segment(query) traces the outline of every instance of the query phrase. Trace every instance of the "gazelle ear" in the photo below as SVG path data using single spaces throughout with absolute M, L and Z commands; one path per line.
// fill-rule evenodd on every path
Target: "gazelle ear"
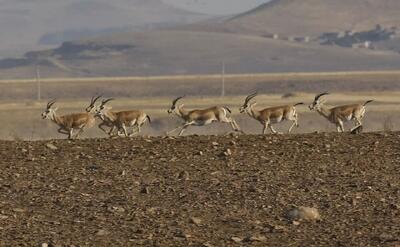
M 53 109 L 54 112 L 58 110 L 58 107 L 56 107 L 54 108 Z
M 180 108 L 184 107 L 184 104 L 180 104 L 179 107 Z

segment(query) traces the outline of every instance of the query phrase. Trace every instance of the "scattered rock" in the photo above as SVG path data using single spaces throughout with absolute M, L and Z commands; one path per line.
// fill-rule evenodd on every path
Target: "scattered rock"
M 57 150 L 58 149 L 55 145 L 51 143 L 47 143 L 46 146 L 48 148 L 52 150 Z
M 41 247 L 47 247 L 50 246 L 46 243 L 43 243 L 42 242 Z
M 200 226 L 202 222 L 203 221 L 199 218 L 195 217 L 191 217 L 190 220 L 190 222 L 198 226 Z
M 254 236 L 250 237 L 250 238 L 249 240 L 253 242 L 264 242 L 268 239 L 264 236 L 260 235 L 258 235 Z
M 288 211 L 287 216 L 289 220 L 294 221 L 304 220 L 305 221 L 316 221 L 321 219 L 320 215 L 317 209 L 316 208 L 304 207 L 299 207 Z
M 221 155 L 223 156 L 227 156 L 225 157 L 230 156 L 232 155 L 232 153 L 231 148 L 230 150 L 229 148 L 227 149 L 223 152 L 222 153 Z
M 237 243 L 240 243 L 244 240 L 242 238 L 236 237 L 232 237 L 231 240 Z
M 102 229 L 100 230 L 95 234 L 98 236 L 104 236 L 109 234 L 109 232 L 105 230 Z
M 212 142 L 213 147 L 214 146 L 218 146 L 220 144 L 217 142 Z

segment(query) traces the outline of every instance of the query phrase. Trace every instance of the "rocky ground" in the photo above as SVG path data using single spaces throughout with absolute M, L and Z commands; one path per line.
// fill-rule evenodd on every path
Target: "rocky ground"
M 160 137 L 148 138 L 92 139 L 72 141 L 62 140 L 30 142 L 0 141 L 0 246 L 9 246 L 234 246 L 400 246 L 400 132 L 386 133 L 371 133 L 356 135 L 332 133 L 328 134 L 215 136 Z M 322 218 L 318 221 L 293 220 L 286 217 L 288 211 L 298 206 L 315 207 Z

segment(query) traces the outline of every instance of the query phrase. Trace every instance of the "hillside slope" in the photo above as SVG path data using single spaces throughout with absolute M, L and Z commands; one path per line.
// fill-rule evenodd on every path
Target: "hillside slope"
M 248 32 L 263 33 L 267 32 L 288 35 L 311 35 L 311 36 L 325 32 L 332 32 L 348 30 L 363 30 L 372 28 L 379 24 L 385 26 L 400 26 L 400 1 L 394 0 L 337 0 L 333 1 L 327 0 L 274 0 L 255 9 L 230 19 L 222 25 L 226 28 Z
M 140 27 L 146 27 L 159 24 L 167 25 L 169 23 L 186 24 L 207 18 L 207 16 L 192 13 L 177 9 L 164 3 L 160 0 L 117 0 L 113 1 L 101 0 L 87 0 L 83 1 L 75 0 L 65 0 L 61 1 L 43 0 L 30 1 L 20 0 L 2 0 L 0 6 L 0 30 L 8 35 L 3 35 L 0 45 L 0 57 L 22 55 L 21 52 L 40 47 L 37 43 L 43 35 L 57 35 L 59 37 L 66 34 L 83 32 L 90 33 L 101 32 L 103 33 L 110 29 L 132 29 Z M 65 39 L 72 38 L 67 35 Z

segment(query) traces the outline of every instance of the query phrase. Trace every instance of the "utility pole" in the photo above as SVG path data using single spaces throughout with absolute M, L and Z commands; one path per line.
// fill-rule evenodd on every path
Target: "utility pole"
M 221 83 L 221 97 L 224 97 L 225 95 L 225 63 L 223 60 L 222 64 L 222 68 L 221 79 L 222 80 Z
M 40 101 L 41 99 L 41 82 L 40 73 L 40 69 L 39 65 L 36 65 L 36 73 L 37 89 L 37 100 Z

